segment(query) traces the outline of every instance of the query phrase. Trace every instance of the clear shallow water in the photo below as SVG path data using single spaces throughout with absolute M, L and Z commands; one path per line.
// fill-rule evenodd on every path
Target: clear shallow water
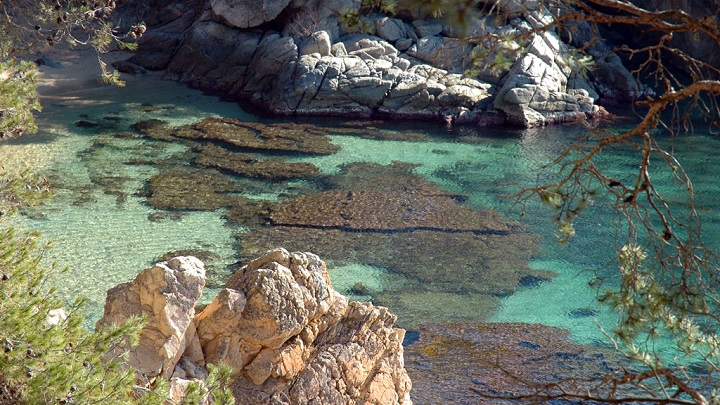
M 89 318 L 92 323 L 101 315 L 106 289 L 128 280 L 168 251 L 191 250 L 208 252 L 212 257 L 210 271 L 211 286 L 206 291 L 204 301 L 210 300 L 240 257 L 238 249 L 244 230 L 226 223 L 225 210 L 168 212 L 149 207 L 144 193 L 148 179 L 165 167 L 191 165 L 192 153 L 187 146 L 130 136 L 116 137 L 117 132 L 128 131 L 132 123 L 153 118 L 165 120 L 173 126 L 194 123 L 211 114 L 257 122 L 260 118 L 242 111 L 235 103 L 226 103 L 171 82 L 131 81 L 126 88 L 107 88 L 80 92 L 68 98 L 44 100 L 44 110 L 38 117 L 41 133 L 0 144 L 3 165 L 10 170 L 27 165 L 50 177 L 57 191 L 51 202 L 13 218 L 13 226 L 38 230 L 58 247 L 47 252 L 44 259 L 70 269 L 56 278 L 61 293 L 69 297 L 81 294 L 89 298 Z M 374 162 L 386 165 L 396 160 L 417 165 L 414 172 L 438 183 L 441 189 L 469 195 L 466 204 L 477 209 L 495 208 L 511 220 L 519 219 L 519 210 L 502 197 L 516 192 L 518 184 L 531 184 L 536 178 L 538 167 L 584 130 L 570 126 L 544 128 L 524 131 L 457 128 L 450 130 L 440 125 L 403 123 L 382 130 L 390 132 L 422 131 L 424 141 L 399 141 L 375 140 L 329 133 L 333 143 L 342 147 L 338 153 L 326 156 L 293 156 L 288 160 L 310 162 L 318 166 L 322 173 L 337 173 L 342 165 L 351 162 Z M 522 288 L 501 299 L 499 308 L 489 320 L 535 322 L 569 328 L 578 342 L 595 343 L 605 341 L 596 323 L 611 325 L 613 316 L 594 302 L 594 291 L 587 286 L 593 270 L 606 266 L 613 258 L 613 226 L 609 212 L 599 207 L 588 210 L 576 226 L 578 236 L 568 244 L 556 244 L 549 211 L 538 204 L 529 204 L 523 221 L 531 231 L 541 236 L 541 254 L 533 258 L 530 268 L 558 273 L 554 279 Z M 719 141 L 708 136 L 676 140 L 687 170 L 694 174 L 696 189 L 704 193 L 710 226 L 705 233 L 712 240 L 720 240 L 720 223 L 717 219 L 718 172 L 712 170 Z M 418 288 L 411 280 L 386 268 L 351 262 L 329 267 L 335 288 L 355 299 L 368 299 L 390 287 L 397 290 Z M 465 296 L 433 295 L 448 298 L 430 319 L 473 320 L 473 309 L 453 307 L 472 304 Z M 278 190 L 258 184 L 244 190 L 245 197 L 275 200 L 304 187 L 302 180 L 288 182 L 285 189 Z M 618 152 L 607 157 L 607 163 L 622 175 L 622 167 L 633 167 L 633 158 Z M 84 119 L 100 124 L 94 128 L 80 128 L 73 123 Z M 398 313 L 401 326 L 405 320 L 403 310 L 392 309 Z M 489 318 L 486 313 L 477 313 L 477 320 Z
M 69 272 L 56 276 L 57 286 L 61 294 L 71 297 L 81 294 L 88 298 L 88 319 L 93 323 L 101 316 L 106 291 L 119 283 L 128 281 L 166 252 L 191 249 L 212 251 L 217 257 L 218 268 L 237 262 L 232 231 L 227 228 L 220 212 L 184 212 L 174 218 L 145 204 L 146 198 L 138 194 L 150 177 L 159 171 L 154 165 L 128 164 L 133 159 L 156 161 L 179 161 L 188 148 L 182 145 L 159 144 L 138 139 L 112 137 L 119 130 L 128 130 L 129 125 L 140 120 L 162 119 L 176 126 L 195 122 L 209 115 L 219 115 L 250 120 L 255 118 L 237 108 L 235 104 L 219 102 L 216 97 L 207 97 L 171 82 L 153 81 L 147 82 L 129 81 L 126 87 L 88 90 L 57 99 L 44 99 L 42 112 L 38 116 L 39 133 L 4 142 L 0 147 L 3 164 L 9 172 L 29 165 L 36 172 L 51 179 L 55 192 L 50 202 L 12 219 L 10 224 L 25 229 L 35 229 L 56 246 L 44 254 L 45 264 L 56 263 L 59 268 L 67 268 Z M 85 129 L 74 125 L 77 120 L 89 120 L 100 124 L 99 128 Z M 217 289 L 208 288 L 205 300 L 209 300 Z

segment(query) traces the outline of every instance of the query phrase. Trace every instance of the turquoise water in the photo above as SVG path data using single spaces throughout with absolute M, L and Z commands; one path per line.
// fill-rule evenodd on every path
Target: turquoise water
M 195 153 L 188 145 L 153 140 L 133 134 L 130 125 L 140 120 L 161 119 L 174 126 L 194 123 L 210 115 L 253 121 L 271 121 L 243 111 L 238 106 L 167 81 L 129 81 L 127 87 L 89 90 L 43 101 L 44 111 L 38 115 L 40 133 L 0 144 L 3 165 L 11 170 L 27 165 L 51 180 L 57 192 L 49 203 L 12 218 L 12 224 L 24 229 L 37 229 L 58 247 L 47 252 L 43 260 L 70 269 L 55 278 L 61 293 L 69 297 L 81 294 L 89 298 L 88 315 L 92 323 L 101 315 L 106 289 L 128 280 L 170 251 L 201 251 L 208 255 L 210 284 L 203 301 L 209 301 L 242 258 L 242 247 L 248 228 L 227 222 L 227 209 L 207 211 L 164 211 L 147 205 L 147 181 L 165 169 L 192 166 Z M 529 268 L 556 273 L 551 280 L 520 286 L 515 292 L 476 299 L 471 292 L 427 284 L 375 261 L 349 259 L 329 265 L 335 288 L 355 299 L 373 299 L 385 292 L 409 292 L 392 310 L 398 314 L 400 326 L 412 325 L 419 320 L 479 320 L 536 322 L 570 329 L 575 339 L 583 343 L 605 342 L 597 324 L 612 325 L 613 315 L 595 302 L 595 292 L 587 285 L 595 271 L 612 262 L 614 229 L 610 213 L 599 200 L 576 224 L 577 236 L 567 244 L 557 244 L 549 210 L 536 203 L 530 203 L 522 220 L 529 231 L 540 236 L 539 254 L 532 257 Z M 375 162 L 386 166 L 397 161 L 416 165 L 413 172 L 435 182 L 441 190 L 468 195 L 463 204 L 479 210 L 493 208 L 510 220 L 520 220 L 519 209 L 504 197 L 535 181 L 540 166 L 585 129 L 569 126 L 528 130 L 455 128 L 425 123 L 396 123 L 381 126 L 383 140 L 350 135 L 327 128 L 332 143 L 341 147 L 340 151 L 328 156 L 284 155 L 289 162 L 313 162 L 324 175 L 337 174 L 347 162 Z M 710 167 L 716 164 L 714 154 L 720 144 L 716 138 L 698 135 L 693 140 L 675 139 L 686 169 L 695 175 L 695 188 L 704 194 L 709 227 L 705 234 L 712 240 L 720 240 L 717 200 L 720 187 Z M 229 177 L 242 189 L 237 194 L 257 200 L 279 201 L 317 187 L 310 179 L 273 183 Z M 622 167 L 633 167 L 633 157 L 622 152 L 608 154 L 605 163 L 622 176 Z M 409 131 L 418 134 L 413 140 L 390 140 Z M 79 120 L 92 121 L 98 125 L 85 129 L 74 124 Z M 488 300 L 495 311 L 491 314 L 481 308 Z M 670 179 L 658 177 L 659 185 L 671 186 Z M 600 270 L 611 275 L 615 270 L 610 266 Z M 453 244 L 453 234 L 448 234 L 446 244 Z

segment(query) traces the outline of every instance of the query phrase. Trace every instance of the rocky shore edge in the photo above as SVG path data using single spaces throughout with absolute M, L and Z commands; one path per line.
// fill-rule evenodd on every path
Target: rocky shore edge
M 146 316 L 147 322 L 140 334 L 139 344 L 133 348 L 117 347 L 116 355 L 129 350 L 128 365 L 138 370 L 140 380 L 150 381 L 161 376 L 171 381 L 173 400 L 180 400 L 191 381 L 202 381 L 207 377 L 206 364 L 225 362 L 236 370 L 231 389 L 240 403 L 267 404 L 295 404 L 310 403 L 333 404 L 411 404 L 410 395 L 411 383 L 404 366 L 402 342 L 406 331 L 393 326 L 397 318 L 386 309 L 367 302 L 352 302 L 333 289 L 325 263 L 312 253 L 289 252 L 283 248 L 267 252 L 240 269 L 211 303 L 196 313 L 196 308 L 206 282 L 204 263 L 192 256 L 176 257 L 144 270 L 134 280 L 117 286 L 108 291 L 103 317 L 96 324 L 97 328 L 122 323 L 132 316 Z
M 538 2 L 512 0 L 492 1 L 493 12 L 479 15 L 460 29 L 433 18 L 420 10 L 401 10 L 393 16 L 361 11 L 361 2 L 349 0 L 309 0 L 259 1 L 227 0 L 174 2 L 158 0 L 154 11 L 144 17 L 149 30 L 139 39 L 139 49 L 130 59 L 113 64 L 120 71 L 137 74 L 152 71 L 162 72 L 163 77 L 233 99 L 246 100 L 278 115 L 333 115 L 347 117 L 385 117 L 399 119 L 423 119 L 480 125 L 514 125 L 527 127 L 587 119 L 606 114 L 599 103 L 628 101 L 648 94 L 650 90 L 636 81 L 620 60 L 589 25 L 578 24 L 572 37 L 564 37 L 555 31 L 541 28 L 553 21 L 553 15 Z M 526 41 L 510 41 L 504 46 L 514 49 L 509 63 L 498 63 L 507 56 L 476 40 L 488 36 L 515 38 L 527 37 Z M 593 59 L 593 68 L 586 72 L 574 60 L 578 48 L 586 46 Z M 342 21 L 347 12 L 361 14 L 362 31 L 350 30 Z M 124 12 L 133 16 L 131 6 Z
M 180 401 L 191 382 L 203 383 L 208 376 L 207 365 L 224 362 L 233 367 L 232 391 L 238 403 L 267 404 L 412 404 L 411 393 L 416 403 L 503 404 L 513 397 L 531 400 L 537 387 L 581 376 L 597 376 L 618 369 L 621 363 L 615 353 L 572 343 L 567 330 L 536 324 L 510 323 L 427 323 L 406 337 L 406 330 L 394 326 L 397 318 L 386 308 L 367 302 L 351 301 L 333 289 L 326 265 L 317 255 L 278 248 L 264 253 L 237 271 L 211 303 L 201 308 L 198 303 L 206 282 L 204 262 L 192 256 L 178 256 L 145 269 L 133 280 L 109 289 L 103 317 L 96 322 L 96 329 L 123 322 L 134 316 L 145 316 L 148 322 L 141 331 L 138 346 L 117 347 L 111 355 L 119 355 L 129 350 L 127 364 L 138 371 L 138 380 L 148 382 L 160 377 L 170 380 L 172 401 Z

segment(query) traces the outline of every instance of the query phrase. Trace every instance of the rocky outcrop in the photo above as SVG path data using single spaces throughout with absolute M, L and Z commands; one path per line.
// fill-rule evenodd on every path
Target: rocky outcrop
M 494 107 L 505 112 L 510 122 L 523 126 L 531 126 L 539 122 L 559 122 L 579 119 L 597 114 L 600 109 L 585 89 L 568 89 L 568 79 L 573 72 L 560 58 L 566 47 L 553 32 L 531 33 L 528 42 L 527 53 L 520 57 L 512 66 L 494 100 Z M 529 23 L 519 23 L 519 30 L 530 32 L 533 28 Z M 541 20 L 534 24 L 538 26 L 546 23 Z
M 166 77 L 229 96 L 249 100 L 277 114 L 326 114 L 367 117 L 381 115 L 397 118 L 421 118 L 486 125 L 508 123 L 529 126 L 593 117 L 604 111 L 595 104 L 599 97 L 613 97 L 616 88 L 632 97 L 641 93 L 637 84 L 618 60 L 609 55 L 598 63 L 601 72 L 588 81 L 567 59 L 573 48 L 562 41 L 554 31 L 530 33 L 536 28 L 550 21 L 553 17 L 536 2 L 503 1 L 497 4 L 513 16 L 498 26 L 498 19 L 487 17 L 472 21 L 468 30 L 454 30 L 431 18 L 408 20 L 373 14 L 361 17 L 364 33 L 354 33 L 339 22 L 339 15 L 348 10 L 358 10 L 360 2 L 351 0 L 269 1 L 214 0 L 199 8 L 191 27 L 176 23 L 177 19 L 152 27 L 151 34 L 183 39 L 163 66 L 151 63 L 145 55 L 156 54 L 159 50 L 151 44 L 142 45 L 134 61 L 149 68 L 164 70 Z M 484 45 L 465 39 L 465 35 L 529 35 L 529 41 L 507 44 L 512 51 L 510 66 L 491 66 L 496 55 L 484 53 Z
M 290 0 L 283 0 L 279 1 L 275 0 L 211 0 L 210 4 L 215 15 L 226 22 L 230 25 L 239 28 L 244 28 L 255 27 L 272 20 L 275 19 L 290 2 Z
M 117 286 L 108 291 L 103 317 L 97 322 L 96 327 L 101 328 L 113 324 L 122 324 L 132 316 L 147 316 L 147 323 L 141 332 L 138 345 L 130 350 L 128 363 L 149 379 L 159 376 L 171 377 L 182 355 L 201 366 L 205 366 L 194 323 L 195 307 L 200 297 L 206 281 L 204 263 L 193 257 L 177 257 L 144 270 L 134 280 Z M 116 351 L 123 352 L 128 347 L 119 347 Z
M 233 276 L 214 300 L 200 314 L 193 313 L 205 281 L 203 263 L 193 257 L 174 258 L 144 271 L 134 281 L 117 286 L 109 292 L 104 317 L 97 323 L 97 327 L 125 320 L 134 315 L 147 315 L 148 323 L 142 330 L 139 345 L 131 350 L 130 364 L 146 377 L 163 376 L 170 378 L 179 396 L 190 379 L 203 379 L 205 363 L 225 362 L 235 368 L 233 391 L 239 403 L 296 404 L 312 403 L 333 404 L 412 404 L 409 395 L 411 384 L 404 367 L 402 342 L 406 331 L 392 327 L 397 318 L 385 308 L 365 302 L 351 302 L 333 289 L 325 263 L 312 253 L 290 253 L 283 249 L 275 249 L 250 262 Z

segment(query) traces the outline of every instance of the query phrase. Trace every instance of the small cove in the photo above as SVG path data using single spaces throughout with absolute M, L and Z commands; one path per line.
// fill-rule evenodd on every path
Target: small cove
M 169 168 L 193 168 L 197 153 L 185 144 L 155 140 L 132 133 L 132 123 L 157 118 L 172 127 L 196 123 L 209 115 L 270 124 L 275 122 L 246 112 L 233 103 L 224 102 L 172 82 L 132 80 L 126 87 L 86 90 L 67 97 L 43 100 L 44 110 L 38 116 L 39 133 L 0 144 L 3 165 L 10 170 L 26 165 L 51 180 L 57 191 L 50 202 L 11 218 L 11 225 L 40 231 L 45 239 L 58 246 L 46 252 L 43 259 L 69 271 L 56 277 L 59 292 L 69 298 L 80 294 L 89 298 L 88 317 L 91 324 L 101 315 L 106 289 L 128 280 L 167 252 L 188 251 L 205 252 L 209 258 L 210 283 L 203 300 L 210 300 L 242 258 L 249 231 L 241 224 L 227 220 L 228 209 L 202 210 L 164 210 L 148 206 L 147 183 L 155 175 Z M 511 321 L 536 322 L 570 329 L 576 341 L 591 344 L 608 344 L 595 323 L 610 325 L 613 316 L 595 302 L 594 291 L 587 286 L 593 271 L 612 262 L 613 230 L 611 213 L 600 207 L 591 208 L 577 224 L 577 236 L 568 244 L 556 244 L 549 210 L 531 202 L 522 221 L 529 232 L 539 236 L 539 251 L 531 257 L 530 269 L 557 273 L 550 281 L 521 276 L 519 285 L 510 293 L 485 294 L 479 299 L 472 279 L 473 269 L 464 269 L 461 278 L 452 278 L 448 285 L 464 279 L 472 288 L 447 288 L 441 276 L 414 279 L 413 275 L 392 268 L 393 263 L 383 264 L 383 257 L 367 258 L 367 251 L 346 252 L 341 260 L 327 260 L 335 288 L 353 299 L 377 300 L 399 315 L 398 325 L 411 328 L 421 321 Z M 467 195 L 461 204 L 476 210 L 495 209 L 508 221 L 519 221 L 519 209 L 503 198 L 535 180 L 538 167 L 583 129 L 570 125 L 521 131 L 512 129 L 452 128 L 426 123 L 360 123 L 383 136 L 364 136 L 331 129 L 342 121 L 304 118 L 301 122 L 316 122 L 326 129 L 331 143 L 341 148 L 337 153 L 326 155 L 276 153 L 270 156 L 316 165 L 320 175 L 335 176 L 349 163 L 369 162 L 387 166 L 397 162 L 411 165 L 411 172 L 435 183 L 441 191 Z M 699 135 L 692 141 L 677 140 L 687 170 L 692 174 L 708 211 L 708 236 L 720 233 L 717 218 L 718 189 L 715 174 L 703 168 L 712 166 L 718 139 Z M 323 183 L 310 178 L 274 182 L 234 178 L 239 190 L 232 193 L 252 200 L 283 201 L 300 194 L 325 191 Z M 437 274 L 454 271 L 443 266 L 442 256 L 455 254 L 458 234 L 448 233 L 432 247 L 438 252 L 421 251 L 422 243 L 413 240 L 409 255 L 425 255 Z M 398 234 L 384 234 L 371 242 L 375 253 L 398 242 Z M 632 158 L 619 153 L 608 157 L 609 164 L 621 168 L 632 163 Z M 407 293 L 394 300 L 382 296 L 400 291 Z M 75 125 L 80 119 L 97 124 L 86 128 Z M 437 285 L 425 280 L 440 280 Z M 313 251 L 312 246 L 298 248 Z

